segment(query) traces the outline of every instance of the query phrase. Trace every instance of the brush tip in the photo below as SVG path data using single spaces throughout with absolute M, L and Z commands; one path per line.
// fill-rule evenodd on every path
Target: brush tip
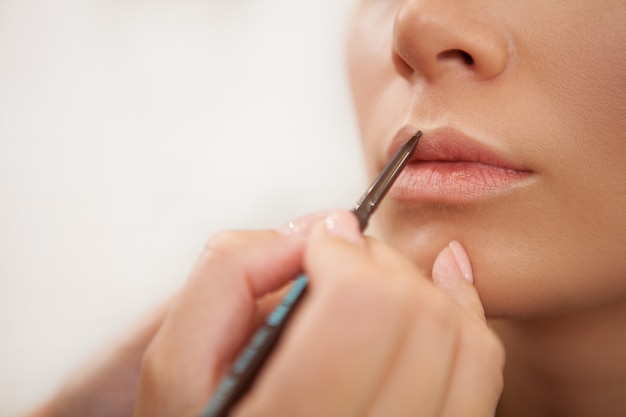
M 421 137 L 422 137 L 422 130 L 418 131 L 406 142 L 407 146 L 408 146 L 413 149 L 416 147 L 419 142 Z

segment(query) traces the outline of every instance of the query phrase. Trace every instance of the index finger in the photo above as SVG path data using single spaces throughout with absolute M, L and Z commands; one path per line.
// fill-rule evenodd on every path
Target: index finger
M 282 287 L 300 271 L 303 240 L 283 236 L 273 231 L 258 232 L 224 232 L 211 239 L 192 271 L 190 277 L 181 291 L 168 317 L 149 348 L 144 360 L 136 411 L 136 416 L 179 415 L 194 414 L 203 406 L 221 376 L 249 335 L 255 322 L 257 299 L 265 294 Z

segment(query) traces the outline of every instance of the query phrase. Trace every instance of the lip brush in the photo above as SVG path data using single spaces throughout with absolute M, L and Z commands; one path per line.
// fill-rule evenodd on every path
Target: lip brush
M 271 352 L 293 311 L 305 294 L 309 279 L 303 273 L 294 282 L 291 288 L 280 304 L 268 317 L 260 329 L 256 331 L 249 343 L 238 356 L 230 372 L 220 383 L 210 401 L 202 413 L 200 417 L 226 417 L 234 405 L 248 390 Z M 360 231 L 365 231 L 371 216 L 408 162 L 415 150 L 422 135 L 420 130 L 397 151 L 352 210 L 359 222 Z

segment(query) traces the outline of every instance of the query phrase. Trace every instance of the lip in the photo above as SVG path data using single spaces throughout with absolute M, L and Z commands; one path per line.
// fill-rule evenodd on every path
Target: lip
M 509 192 L 522 185 L 533 174 L 530 170 L 519 163 L 504 156 L 490 147 L 459 131 L 451 128 L 441 128 L 431 131 L 423 130 L 423 136 L 413 156 L 390 191 L 390 196 L 402 202 L 435 202 L 455 204 L 474 202 Z M 388 158 L 418 129 L 405 127 L 400 130 L 391 143 L 388 150 Z

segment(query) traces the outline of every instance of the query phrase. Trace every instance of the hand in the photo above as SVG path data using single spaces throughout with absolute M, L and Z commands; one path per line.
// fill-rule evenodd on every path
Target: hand
M 161 325 L 171 302 L 167 300 L 144 317 L 117 340 L 97 353 L 80 369 L 70 377 L 58 393 L 49 402 L 32 413 L 27 417 L 128 417 L 132 416 L 136 395 L 142 358 L 145 350 Z
M 234 416 L 423 416 L 493 416 L 501 392 L 504 351 L 498 339 L 487 326 L 479 297 L 471 283 L 472 275 L 470 264 L 460 243 L 452 243 L 441 251 L 433 269 L 433 280 L 427 279 L 405 258 L 381 243 L 359 236 L 354 215 L 339 211 L 331 221 L 318 224 L 306 239 L 270 232 L 242 232 L 220 234 L 209 243 L 175 305 L 144 358 L 135 416 L 194 416 L 198 414 L 263 315 L 257 300 L 282 287 L 302 269 L 307 272 L 310 282 L 307 297 L 299 307 L 275 351 L 249 393 L 235 409 Z

